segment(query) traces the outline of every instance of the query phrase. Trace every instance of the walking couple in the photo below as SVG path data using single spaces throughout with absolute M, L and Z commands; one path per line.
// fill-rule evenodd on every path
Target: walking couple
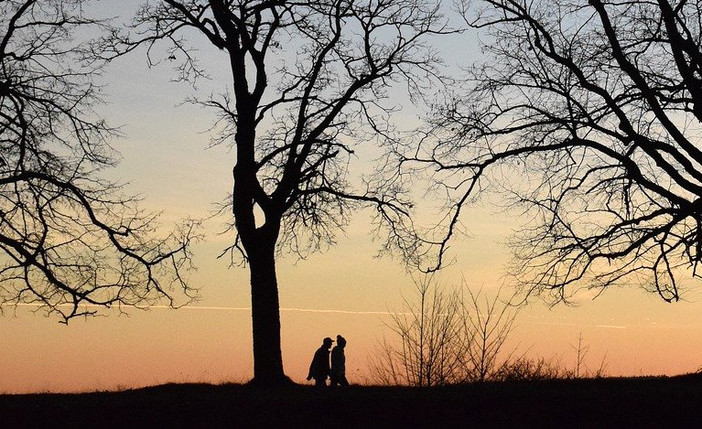
M 329 376 L 330 380 L 330 386 L 348 386 L 348 382 L 345 376 L 345 358 L 344 349 L 346 345 L 346 340 L 341 335 L 337 335 L 337 344 L 331 351 L 331 367 L 330 364 L 330 349 L 334 341 L 328 337 L 324 338 L 322 346 L 316 351 L 312 360 L 307 378 L 308 381 L 314 378 L 316 386 L 326 386 L 326 381 Z

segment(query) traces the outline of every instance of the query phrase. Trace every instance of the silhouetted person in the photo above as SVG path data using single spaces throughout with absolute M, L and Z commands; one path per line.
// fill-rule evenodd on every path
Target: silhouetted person
M 322 345 L 315 353 L 309 369 L 309 373 L 307 377 L 308 381 L 314 378 L 316 386 L 326 386 L 326 380 L 330 373 L 330 366 L 329 359 L 330 349 L 333 341 L 330 337 L 325 337 Z
M 345 376 L 345 357 L 344 350 L 347 342 L 345 338 L 340 335 L 337 335 L 337 346 L 335 346 L 331 352 L 330 386 L 336 386 L 337 384 L 341 386 L 348 386 L 349 384 Z

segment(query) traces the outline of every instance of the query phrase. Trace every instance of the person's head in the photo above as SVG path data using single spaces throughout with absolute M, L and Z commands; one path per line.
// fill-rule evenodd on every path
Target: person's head
M 327 337 L 323 339 L 323 346 L 328 349 L 331 348 L 333 341 L 331 338 Z
M 347 344 L 346 339 L 340 335 L 337 335 L 337 342 L 338 346 L 343 347 Z

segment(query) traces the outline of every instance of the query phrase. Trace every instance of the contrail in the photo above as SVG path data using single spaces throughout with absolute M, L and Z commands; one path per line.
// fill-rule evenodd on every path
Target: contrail
M 535 325 L 560 326 L 577 327 L 587 326 L 591 326 L 596 328 L 611 329 L 628 329 L 628 326 L 618 325 L 603 325 L 599 324 L 595 325 L 588 323 L 562 322 L 551 322 L 543 321 L 525 320 L 520 322 L 521 323 Z
M 611 325 L 595 325 L 596 328 L 616 329 L 625 329 L 629 328 L 627 326 Z
M 361 311 L 351 310 L 329 309 L 316 309 L 306 308 L 284 307 L 279 310 L 283 312 L 321 313 L 349 314 L 356 315 L 387 315 L 396 314 L 386 311 Z M 182 310 L 194 310 L 217 311 L 251 311 L 251 307 L 235 307 L 213 306 L 187 306 L 179 308 Z M 171 307 L 165 306 L 150 306 L 149 309 L 168 309 Z
M 293 308 L 281 308 L 280 311 L 297 312 L 327 313 L 347 314 L 362 315 L 382 315 L 405 314 L 403 313 L 393 313 L 386 311 L 362 311 L 346 310 L 324 309 L 315 309 Z
M 394 313 L 386 311 L 360 311 L 350 310 L 328 309 L 295 308 L 290 307 L 279 308 L 281 312 L 321 313 L 360 315 L 382 315 L 405 314 L 403 313 Z M 184 306 L 177 309 L 180 310 L 216 311 L 251 311 L 251 307 L 237 307 L 215 306 Z M 36 303 L 20 303 L 16 304 L 10 303 L 2 303 L 0 307 L 32 307 L 37 308 L 42 306 L 42 304 Z M 143 307 L 139 307 L 126 305 L 122 305 L 121 308 L 156 309 L 174 309 L 165 305 L 155 305 Z M 91 304 L 82 304 L 78 307 L 85 308 L 101 308 L 102 306 Z M 58 304 L 57 307 L 71 307 L 71 304 Z

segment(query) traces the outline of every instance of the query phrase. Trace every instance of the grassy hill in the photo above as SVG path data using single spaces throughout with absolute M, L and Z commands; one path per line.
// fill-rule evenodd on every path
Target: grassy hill
M 702 375 L 693 374 L 679 377 L 613 378 L 484 384 L 431 389 L 353 386 L 347 389 L 317 389 L 306 385 L 282 389 L 266 389 L 240 385 L 214 385 L 173 384 L 126 391 L 75 394 L 0 395 L 0 424 L 4 427 L 169 427 L 470 427 L 667 427 L 699 427 L 702 421 Z

